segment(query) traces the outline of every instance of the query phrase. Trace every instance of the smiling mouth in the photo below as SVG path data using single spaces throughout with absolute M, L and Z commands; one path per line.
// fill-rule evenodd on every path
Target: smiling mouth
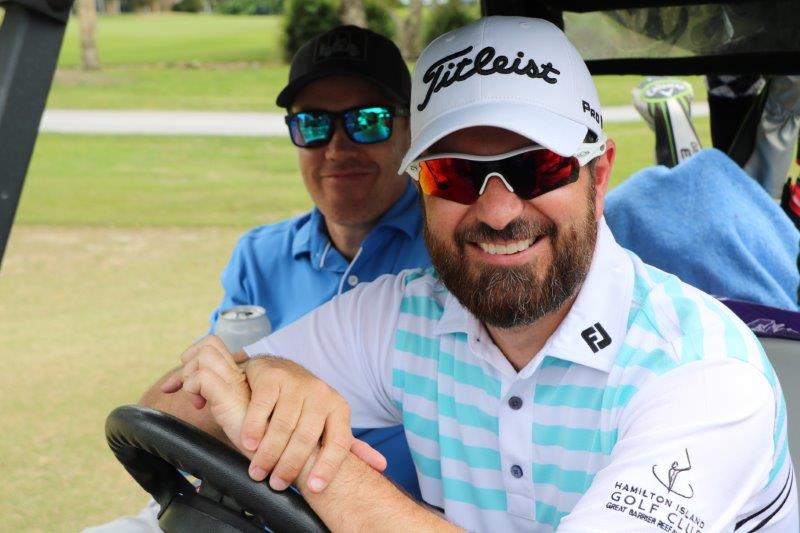
M 330 172 L 322 175 L 323 178 L 357 178 L 365 176 L 370 174 L 370 172 L 365 170 L 355 170 L 351 171 L 342 171 Z
M 476 243 L 483 251 L 492 255 L 511 255 L 526 250 L 535 244 L 541 237 L 514 241 L 504 244 L 485 243 L 481 242 Z

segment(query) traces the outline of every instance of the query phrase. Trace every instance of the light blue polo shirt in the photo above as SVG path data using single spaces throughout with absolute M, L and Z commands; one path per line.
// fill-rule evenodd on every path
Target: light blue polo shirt
M 220 310 L 236 305 L 258 305 L 264 307 L 274 331 L 282 328 L 339 294 L 346 292 L 362 282 L 369 282 L 384 274 L 393 274 L 409 268 L 429 267 L 430 261 L 422 234 L 423 225 L 416 188 L 410 180 L 407 189 L 394 205 L 385 213 L 367 236 L 354 260 L 350 263 L 332 244 L 325 229 L 323 216 L 317 208 L 300 216 L 277 223 L 260 226 L 249 231 L 239 239 L 231 258 L 220 279 L 225 292 L 220 306 L 211 313 L 210 322 L 212 332 Z M 390 460 L 386 474 L 416 498 L 420 495 L 416 476 L 402 427 L 365 430 L 354 429 L 354 434 L 383 453 Z

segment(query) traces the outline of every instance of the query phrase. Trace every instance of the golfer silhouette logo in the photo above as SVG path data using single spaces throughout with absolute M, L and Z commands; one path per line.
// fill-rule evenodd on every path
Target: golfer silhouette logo
M 658 465 L 652 465 L 652 471 L 656 479 L 670 492 L 688 499 L 692 498 L 695 493 L 691 484 L 687 483 L 676 487 L 677 478 L 680 473 L 691 470 L 691 461 L 688 454 L 688 449 L 685 449 L 686 459 L 687 459 L 686 466 L 680 467 L 678 461 L 674 461 L 667 470 L 665 475 L 662 468 L 662 473 L 660 476 L 658 470 Z

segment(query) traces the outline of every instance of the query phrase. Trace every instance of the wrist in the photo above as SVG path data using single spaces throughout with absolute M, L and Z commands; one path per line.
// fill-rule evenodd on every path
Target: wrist
M 351 453 L 348 454 L 334 477 L 327 484 L 323 490 L 315 490 L 311 488 L 310 483 L 315 480 L 311 475 L 312 469 L 319 455 L 319 446 L 305 464 L 296 480 L 297 488 L 306 499 L 319 495 L 321 493 L 328 494 L 337 493 L 346 488 L 349 484 L 349 480 L 358 479 L 364 479 L 363 475 L 369 475 L 369 473 L 377 473 L 368 465 Z

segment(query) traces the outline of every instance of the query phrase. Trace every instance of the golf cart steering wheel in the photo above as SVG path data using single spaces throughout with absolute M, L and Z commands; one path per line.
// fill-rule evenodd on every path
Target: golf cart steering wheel
M 170 415 L 144 407 L 130 405 L 116 408 L 106 419 L 106 438 L 114 454 L 132 476 L 160 504 L 159 526 L 166 531 L 183 531 L 195 533 L 205 531 L 264 533 L 265 527 L 276 532 L 322 532 L 327 530 L 322 522 L 299 494 L 291 489 L 281 492 L 272 491 L 266 481 L 256 482 L 248 476 L 248 459 L 231 448 L 204 432 Z M 203 483 L 199 492 L 177 469 L 202 479 Z

